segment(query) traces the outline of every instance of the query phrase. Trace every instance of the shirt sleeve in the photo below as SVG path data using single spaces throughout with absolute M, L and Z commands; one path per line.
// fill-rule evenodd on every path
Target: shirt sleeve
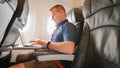
M 71 23 L 66 23 L 64 26 L 64 31 L 63 29 L 64 33 L 63 31 L 63 37 L 64 41 L 71 41 L 75 42 L 76 45 L 78 38 L 78 31 L 76 27 Z

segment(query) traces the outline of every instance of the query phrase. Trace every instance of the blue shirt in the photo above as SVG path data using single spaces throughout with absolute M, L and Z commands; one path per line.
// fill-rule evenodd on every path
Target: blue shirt
M 70 41 L 73 41 L 76 45 L 78 42 L 78 32 L 79 34 L 77 27 L 76 29 L 76 25 L 75 27 L 72 23 L 68 22 L 67 18 L 66 20 L 63 21 L 57 25 L 57 29 L 54 31 L 52 36 L 51 41 L 56 42 Z M 64 68 L 69 67 L 71 62 L 69 61 L 59 61 L 66 67 Z M 69 66 L 68 65 L 69 63 Z
M 66 20 L 63 21 L 57 25 L 57 30 L 53 32 L 53 35 L 51 41 L 56 42 L 70 41 L 72 41 L 76 44 L 77 44 L 78 38 L 78 28 L 77 30 L 76 25 L 75 27 L 72 23 L 68 22 L 67 18 Z

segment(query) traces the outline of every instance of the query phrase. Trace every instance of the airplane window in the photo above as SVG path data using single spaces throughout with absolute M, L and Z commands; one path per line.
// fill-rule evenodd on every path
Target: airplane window
M 48 20 L 47 28 L 47 32 L 50 34 L 52 34 L 54 30 L 56 27 L 55 28 L 55 23 L 52 19 L 51 16 Z

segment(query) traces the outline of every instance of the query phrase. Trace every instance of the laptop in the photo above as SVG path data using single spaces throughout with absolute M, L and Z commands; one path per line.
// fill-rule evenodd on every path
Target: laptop
M 19 29 L 20 39 L 23 47 L 43 47 L 40 45 L 32 45 L 29 43 L 25 43 L 25 38 L 24 37 L 21 29 Z

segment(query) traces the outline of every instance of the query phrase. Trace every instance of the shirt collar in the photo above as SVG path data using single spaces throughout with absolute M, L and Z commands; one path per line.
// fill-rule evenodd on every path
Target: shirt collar
M 67 22 L 69 21 L 66 19 L 64 20 L 56 26 L 58 27 L 62 25 Z

